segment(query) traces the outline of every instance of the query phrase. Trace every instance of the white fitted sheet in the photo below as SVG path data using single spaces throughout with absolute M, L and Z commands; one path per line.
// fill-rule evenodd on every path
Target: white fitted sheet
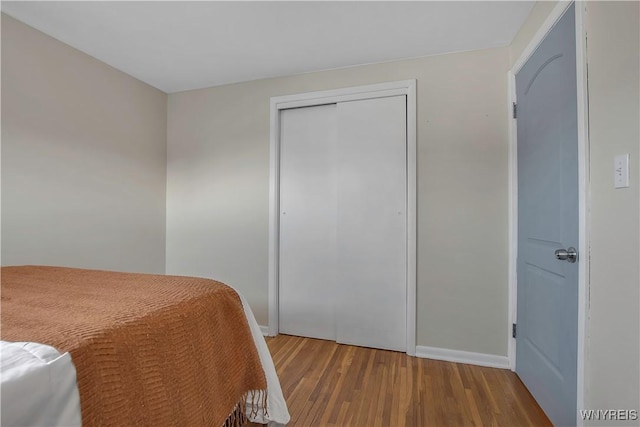
M 267 383 L 267 415 L 265 416 L 262 410 L 257 410 L 257 416 L 251 418 L 252 407 L 250 402 L 247 403 L 247 409 L 246 413 L 250 420 L 258 423 L 267 424 L 271 427 L 281 426 L 286 424 L 290 421 L 290 416 L 272 358 L 261 330 L 245 298 L 239 293 L 252 334 L 264 371 Z
M 37 343 L 0 341 L 0 363 L 1 383 L 0 387 L 1 409 L 0 421 L 3 426 L 48 426 L 55 425 L 72 427 L 81 425 L 80 404 L 75 368 L 68 353 L 61 354 L 55 348 Z

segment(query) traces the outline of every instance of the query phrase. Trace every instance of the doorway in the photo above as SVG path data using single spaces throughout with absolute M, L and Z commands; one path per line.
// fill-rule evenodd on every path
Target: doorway
M 271 98 L 271 115 L 270 268 L 269 295 L 269 335 L 275 335 L 281 331 L 288 332 L 289 325 L 299 325 L 309 312 L 283 298 L 280 289 L 291 290 L 291 270 L 281 265 L 295 253 L 294 259 L 318 258 L 324 266 L 336 265 L 334 283 L 349 283 L 349 292 L 337 290 L 339 296 L 326 299 L 318 298 L 311 304 L 321 308 L 310 316 L 331 317 L 337 320 L 336 326 L 316 328 L 308 334 L 352 344 L 395 349 L 415 355 L 415 271 L 416 267 L 415 126 L 415 80 Z M 367 200 L 359 200 L 353 196 L 367 193 L 356 189 L 349 194 L 349 185 L 338 186 L 326 185 L 330 180 L 313 178 L 312 173 L 299 173 L 315 190 L 310 193 L 299 193 L 298 202 L 310 194 L 321 195 L 315 202 L 315 206 L 334 213 L 322 215 L 320 223 L 327 231 L 315 237 L 328 243 L 322 247 L 311 245 L 313 254 L 292 251 L 299 236 L 304 240 L 304 234 L 290 232 L 300 228 L 306 215 L 298 215 L 294 220 L 283 206 L 291 202 L 290 174 L 292 162 L 299 154 L 288 149 L 283 131 L 306 132 L 311 141 L 311 151 L 320 147 L 311 140 L 321 138 L 332 141 L 331 123 L 335 123 L 336 132 L 343 136 L 351 133 L 347 139 L 356 142 L 340 148 L 341 152 L 336 156 L 335 138 L 328 149 L 306 157 L 317 165 L 302 168 L 318 167 L 328 174 L 343 174 L 338 180 L 345 181 L 344 171 L 357 169 L 360 176 L 375 180 L 375 169 L 360 160 L 377 151 L 363 151 L 362 141 L 369 141 L 386 128 L 375 129 L 376 114 L 402 108 L 402 127 L 394 126 L 402 132 L 402 150 L 392 155 L 402 159 L 402 189 L 399 194 L 400 199 L 392 202 L 395 216 L 403 218 L 399 251 L 402 256 L 391 281 L 402 284 L 402 293 L 395 293 L 396 303 L 402 303 L 402 318 L 393 320 L 403 336 L 391 345 L 375 341 L 376 331 L 385 326 L 385 318 L 379 317 L 380 322 L 372 324 L 370 316 L 375 317 L 375 310 L 366 311 L 368 303 L 384 307 L 384 296 L 366 289 L 372 278 L 362 276 L 373 258 L 381 256 L 361 237 L 369 234 L 357 229 L 363 221 L 350 221 L 354 216 L 363 217 L 359 209 L 372 210 L 372 206 L 366 207 Z M 367 187 L 383 193 L 388 177 Z M 392 145 L 388 145 L 379 153 L 383 158 L 393 152 Z M 332 240 L 332 230 L 336 231 L 341 238 Z M 352 338 L 361 336 L 370 337 L 363 342 Z M 340 167 L 340 161 L 350 164 L 350 168 Z M 371 200 L 375 200 L 377 191 L 370 191 Z M 358 311 L 372 315 L 354 316 Z M 310 207 L 309 203 L 301 202 L 295 204 Z M 328 203 L 317 203 L 327 196 Z M 296 125 L 291 119 L 296 118 L 301 121 Z M 345 180 L 353 184 L 358 178 Z M 309 248 L 309 244 L 301 244 L 300 248 Z M 329 290 L 331 284 L 325 283 L 325 289 Z M 336 163 L 329 159 L 343 159 Z M 308 133 L 310 126 L 316 130 Z M 336 211 L 336 203 L 342 207 Z M 302 312 L 297 318 L 295 311 Z M 351 124 L 361 122 L 359 127 Z M 307 214 L 314 215 L 313 209 Z M 342 262 L 347 257 L 350 262 Z
M 586 51 L 583 24 L 583 9 L 572 3 L 557 6 L 509 74 L 513 103 L 511 173 L 512 190 L 510 315 L 513 321 L 510 330 L 509 352 L 512 366 L 554 424 L 573 425 L 579 422 L 578 411 L 583 408 L 583 379 L 588 247 L 586 219 L 587 134 L 585 57 Z

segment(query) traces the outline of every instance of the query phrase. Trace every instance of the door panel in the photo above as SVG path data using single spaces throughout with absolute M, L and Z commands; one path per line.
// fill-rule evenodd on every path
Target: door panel
M 334 290 L 336 262 L 336 214 L 337 206 L 336 183 L 336 104 L 286 110 L 281 111 L 280 172 L 280 213 L 279 326 L 281 333 L 325 339 L 335 340 Z
M 517 338 L 516 371 L 553 423 L 557 425 L 575 425 L 576 419 L 578 264 L 556 259 L 554 251 L 561 248 L 578 247 L 578 188 L 577 99 L 575 37 L 575 13 L 573 4 L 549 33 L 535 52 L 516 76 L 518 163 L 518 231 Z
M 406 96 L 389 97 L 339 103 L 337 107 L 338 145 L 338 163 L 337 270 L 337 342 L 402 351 L 406 351 L 406 232 L 407 220 L 406 207 Z

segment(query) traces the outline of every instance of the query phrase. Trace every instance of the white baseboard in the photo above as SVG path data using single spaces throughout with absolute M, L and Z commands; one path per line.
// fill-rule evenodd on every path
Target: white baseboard
M 489 367 L 506 369 L 510 369 L 509 357 L 505 356 L 502 356 L 456 350 L 424 346 L 416 346 L 416 357 L 432 359 L 460 363 Z
M 416 346 L 416 357 L 468 364 L 495 368 L 510 369 L 510 363 L 508 356 L 502 356 L 464 351 L 424 346 Z M 259 325 L 263 336 L 269 336 L 269 330 L 268 326 Z

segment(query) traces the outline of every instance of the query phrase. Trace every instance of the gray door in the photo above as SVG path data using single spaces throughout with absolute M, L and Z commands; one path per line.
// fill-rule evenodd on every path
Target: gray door
M 516 372 L 555 425 L 576 425 L 578 274 L 578 261 L 557 259 L 555 250 L 578 246 L 578 171 L 575 15 L 573 4 L 549 33 L 535 52 L 516 76 L 517 115 L 518 187 L 518 255 Z

